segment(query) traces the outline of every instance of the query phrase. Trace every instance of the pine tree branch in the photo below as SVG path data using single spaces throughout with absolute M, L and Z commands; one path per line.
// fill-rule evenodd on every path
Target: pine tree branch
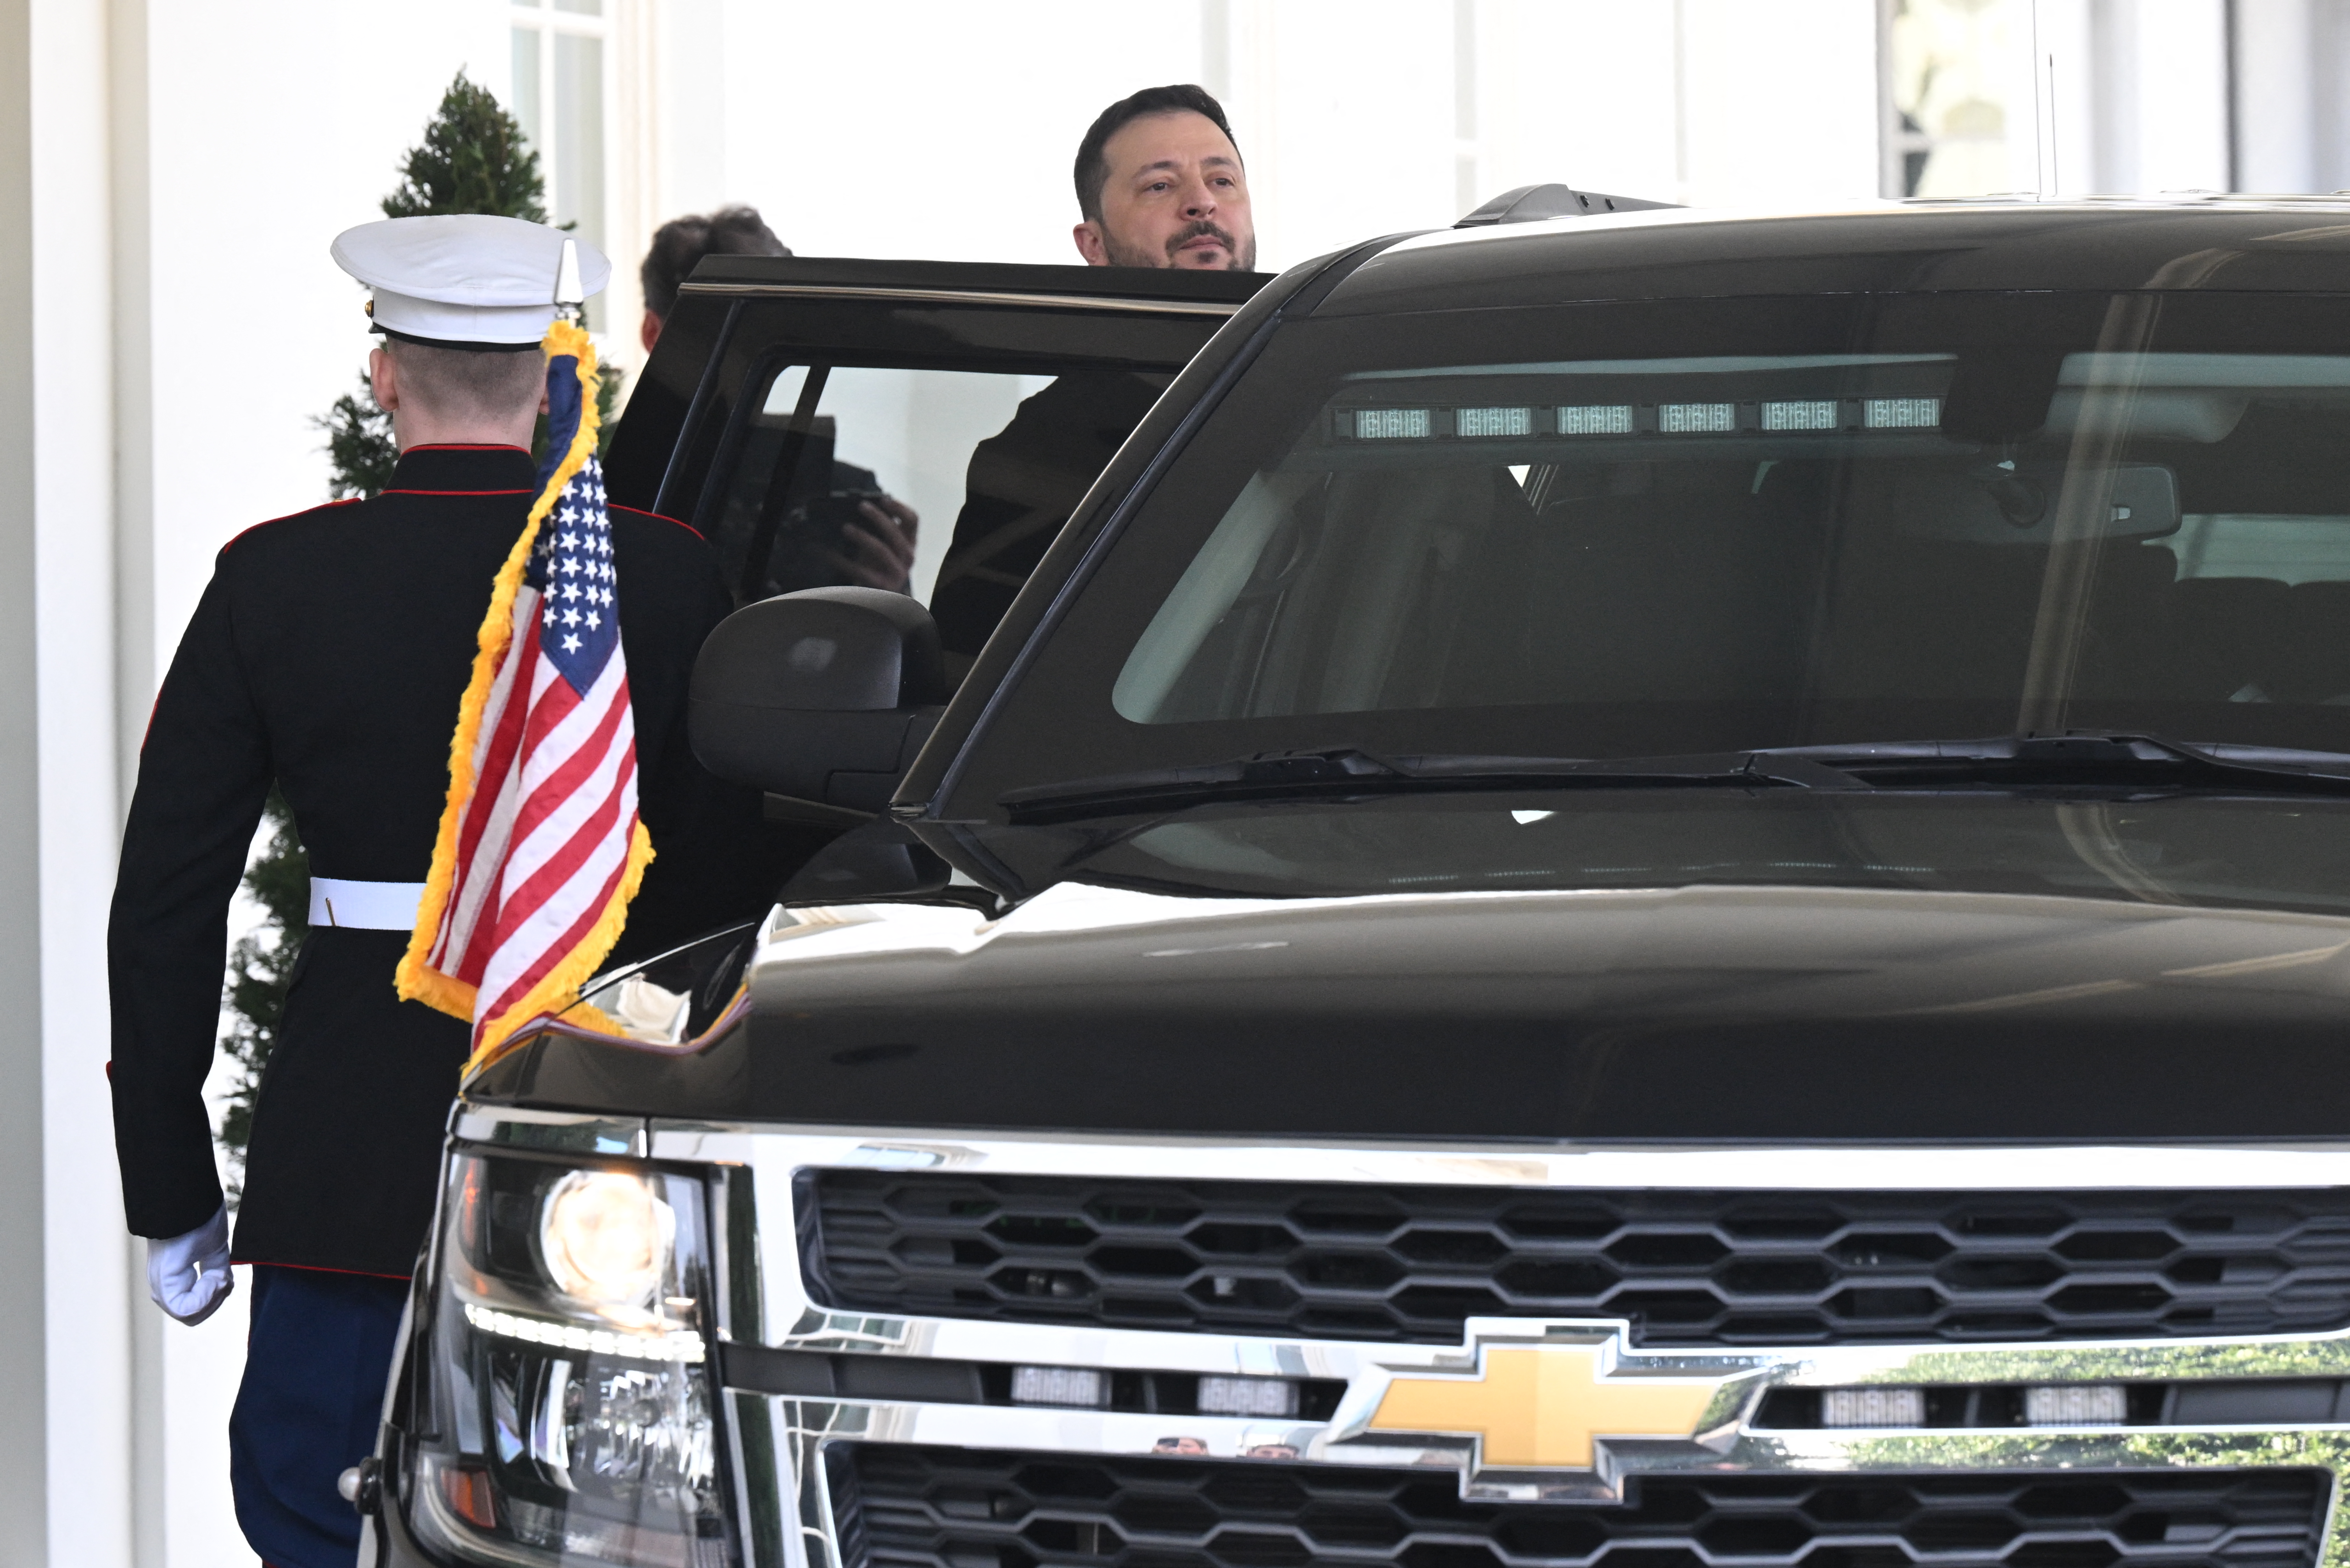
M 545 189 L 537 153 L 529 148 L 525 131 L 487 88 L 472 83 L 461 69 L 448 88 L 421 145 L 411 149 L 401 165 L 401 185 L 380 203 L 387 217 L 487 213 L 545 223 Z

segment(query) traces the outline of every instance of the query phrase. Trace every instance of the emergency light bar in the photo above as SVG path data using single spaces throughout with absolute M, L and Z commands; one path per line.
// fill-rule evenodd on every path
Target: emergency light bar
M 1833 433 L 1936 431 L 1941 423 L 1942 398 L 1918 397 L 1681 401 L 1586 405 L 1340 409 L 1334 411 L 1331 433 L 1341 441 L 1547 440 L 1555 436 L 1566 438 Z

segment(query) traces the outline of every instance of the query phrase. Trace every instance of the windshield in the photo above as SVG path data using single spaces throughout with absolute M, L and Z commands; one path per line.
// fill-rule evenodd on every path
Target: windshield
M 958 815 L 985 815 L 1006 788 L 1307 747 L 1599 758 L 2097 728 L 2315 751 L 2350 751 L 2350 303 L 2331 296 L 1956 295 L 1571 306 L 1298 323 L 1284 328 L 1138 514 L 1045 649 L 966 774 Z

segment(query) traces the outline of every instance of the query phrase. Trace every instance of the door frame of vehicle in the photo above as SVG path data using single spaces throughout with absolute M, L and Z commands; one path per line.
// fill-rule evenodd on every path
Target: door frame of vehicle
M 780 367 L 878 368 L 1053 375 L 1080 369 L 1131 369 L 1174 375 L 1240 306 L 1269 281 L 1263 275 L 1122 268 L 785 257 L 706 257 L 686 282 L 629 399 L 606 462 L 608 493 L 615 502 L 692 523 L 704 517 L 728 479 L 755 404 Z

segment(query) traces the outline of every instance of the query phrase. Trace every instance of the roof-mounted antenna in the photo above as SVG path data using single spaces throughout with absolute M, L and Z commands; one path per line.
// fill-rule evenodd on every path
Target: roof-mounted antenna
M 2039 0 L 2033 0 L 2031 19 L 2035 146 L 2035 188 L 2042 200 L 2053 199 L 2060 195 L 2059 129 L 2057 112 L 2055 57 L 2054 51 L 2042 49 Z
M 1538 221 L 1561 217 L 1602 215 L 1614 213 L 1666 208 L 1679 205 L 1640 198 L 1576 191 L 1563 183 L 1523 185 L 1500 194 L 1459 220 L 1453 227 L 1465 228 Z

